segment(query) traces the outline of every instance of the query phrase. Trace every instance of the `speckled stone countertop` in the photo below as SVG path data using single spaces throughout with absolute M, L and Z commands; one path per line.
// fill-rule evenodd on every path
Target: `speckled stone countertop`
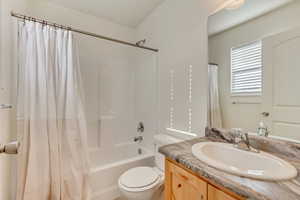
M 242 197 L 251 200 L 300 200 L 300 145 L 295 143 L 279 140 L 254 136 L 250 136 L 250 143 L 255 148 L 270 153 L 283 159 L 289 162 L 297 168 L 298 172 L 298 176 L 294 179 L 286 181 L 264 181 L 240 177 L 218 170 L 213 167 L 209 166 L 196 158 L 192 153 L 191 149 L 192 145 L 201 142 L 205 142 L 209 141 L 214 142 L 221 142 L 232 143 L 233 139 L 232 134 L 229 132 L 214 129 L 212 130 L 206 129 L 206 137 L 191 140 L 175 144 L 164 146 L 159 149 L 160 152 L 170 159 L 175 161 L 183 165 L 197 174 L 208 179 L 215 184 L 223 187 Z

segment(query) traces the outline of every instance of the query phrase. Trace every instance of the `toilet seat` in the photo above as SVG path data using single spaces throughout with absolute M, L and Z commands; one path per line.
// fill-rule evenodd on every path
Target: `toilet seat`
M 158 185 L 161 181 L 161 175 L 152 168 L 150 167 L 136 167 L 138 168 L 133 168 L 122 174 L 120 178 L 119 179 L 119 186 L 123 189 L 129 192 L 140 192 L 151 189 Z

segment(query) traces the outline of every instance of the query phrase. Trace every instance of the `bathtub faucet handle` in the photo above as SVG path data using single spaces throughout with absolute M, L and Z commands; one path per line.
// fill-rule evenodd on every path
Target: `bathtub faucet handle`
M 142 142 L 143 140 L 143 136 L 136 136 L 138 137 L 134 137 L 134 142 Z
M 144 126 L 143 122 L 139 122 L 138 126 L 137 127 L 137 132 L 139 132 L 143 133 L 144 131 Z

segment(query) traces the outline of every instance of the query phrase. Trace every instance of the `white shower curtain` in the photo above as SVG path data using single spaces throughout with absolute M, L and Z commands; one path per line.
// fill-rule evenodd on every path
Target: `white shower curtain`
M 18 136 L 21 144 L 18 158 L 17 191 L 17 200 L 88 200 L 90 192 L 88 177 L 89 169 L 87 157 L 87 140 L 86 121 L 83 108 L 83 100 L 81 90 L 81 85 L 78 59 L 73 37 L 72 32 L 47 26 L 33 22 L 19 22 L 18 27 L 19 32 L 18 35 L 18 79 L 17 112 Z
M 218 66 L 213 64 L 210 64 L 208 67 L 208 114 L 208 126 L 211 128 L 222 128 L 221 108 L 220 107 L 219 96 L 218 77 Z

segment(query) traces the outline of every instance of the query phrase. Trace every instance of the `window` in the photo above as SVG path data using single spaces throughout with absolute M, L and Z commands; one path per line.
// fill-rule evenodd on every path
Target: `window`
M 251 43 L 238 47 L 231 49 L 231 95 L 261 95 L 262 89 L 262 44 L 260 40 L 255 42 Z

